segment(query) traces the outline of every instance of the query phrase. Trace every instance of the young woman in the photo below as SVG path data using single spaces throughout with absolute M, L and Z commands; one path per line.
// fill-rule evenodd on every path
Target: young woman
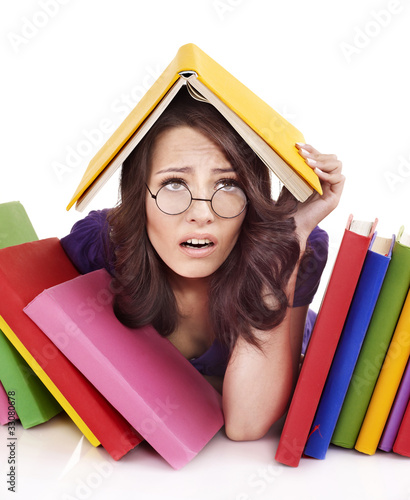
M 212 106 L 194 100 L 183 89 L 123 165 L 121 181 L 121 200 L 114 209 L 90 212 L 89 216 L 75 224 L 70 234 L 61 240 L 64 249 L 82 274 L 105 266 L 113 276 L 112 284 L 115 295 L 114 309 L 119 320 L 131 327 L 151 324 L 174 344 L 185 357 L 221 391 L 227 436 L 235 440 L 253 440 L 262 437 L 286 410 L 297 375 L 309 304 L 317 288 L 327 256 L 327 234 L 316 225 L 337 206 L 344 184 L 340 163 L 334 155 L 321 154 L 309 145 L 295 145 L 308 165 L 315 169 L 322 183 L 323 195 L 314 194 L 304 203 L 298 203 L 285 188 L 276 203 L 271 198 L 271 187 L 268 169 Z

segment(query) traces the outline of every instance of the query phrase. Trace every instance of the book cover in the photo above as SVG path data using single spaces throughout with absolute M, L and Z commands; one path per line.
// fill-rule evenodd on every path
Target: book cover
M 24 310 L 57 346 L 130 423 L 174 468 L 179 469 L 196 455 L 223 425 L 223 419 L 220 395 L 173 345 L 150 326 L 137 329 L 128 328 L 118 321 L 113 311 L 111 293 L 109 289 L 110 277 L 106 270 L 98 270 L 46 290 L 35 298 Z
M 312 426 L 310 436 L 307 442 L 304 452 L 308 456 L 319 459 L 324 459 L 339 415 L 360 350 L 389 264 L 395 238 L 388 239 L 376 237 L 368 250 L 364 264 L 335 355 L 326 382 Z
M 409 401 L 398 431 L 397 436 L 394 442 L 393 449 L 394 452 L 404 456 L 410 457 L 410 401 Z
M 56 237 L 0 249 L 0 328 L 14 346 L 90 442 L 96 446 L 101 443 L 114 459 L 118 459 L 137 445 L 141 439 L 134 430 L 76 368 L 66 358 L 23 311 L 25 306 L 46 288 L 71 279 L 79 275 L 62 248 L 60 242 Z
M 8 340 L 0 330 L 0 379 L 6 390 L 16 392 L 15 404 L 18 409 L 22 426 L 28 428 L 45 422 L 61 411 L 61 407 Z M 29 218 L 21 202 L 14 201 L 0 204 L 0 248 L 17 245 L 39 239 Z
M 14 420 L 18 420 L 18 416 L 15 410 L 10 409 L 10 403 L 6 392 L 1 382 L 0 383 L 0 425 L 5 425 Z
M 378 377 L 406 296 L 409 288 L 410 280 L 410 247 L 405 244 L 406 238 L 401 227 L 393 249 L 391 261 L 383 283 L 363 345 L 339 416 L 331 442 L 337 445 L 347 448 L 353 448 L 355 444 Z
M 11 246 L 31 241 L 37 240 L 38 238 L 31 222 L 23 206 L 20 202 L 14 201 L 12 202 L 4 203 L 0 204 L 0 248 Z
M 355 449 L 366 454 L 374 454 L 377 448 L 385 426 L 410 355 L 410 291 L 405 301 L 383 364 L 364 419 L 355 445 Z
M 378 447 L 382 450 L 388 452 L 392 451 L 393 445 L 395 440 L 408 403 L 410 398 L 410 362 L 408 362 L 398 391 L 381 439 Z
M 21 424 L 25 428 L 29 428 L 47 421 L 54 416 L 63 410 L 56 400 L 50 393 L 41 381 L 10 342 L 0 329 L 0 379 L 6 391 L 10 391 L 14 393 L 15 407 L 19 416 Z
M 193 43 L 181 46 L 172 61 L 119 127 L 92 159 L 80 183 L 67 208 L 70 209 L 77 201 L 77 207 L 86 193 L 99 178 L 120 152 L 141 126 L 150 116 L 176 84 L 183 85 L 185 77 L 194 76 L 202 84 L 225 106 L 230 110 L 283 161 L 288 171 L 289 180 L 293 178 L 292 173 L 296 173 L 295 179 L 308 188 L 303 198 L 305 199 L 315 190 L 322 194 L 320 182 L 316 174 L 306 164 L 298 153 L 295 142 L 305 142 L 302 134 L 286 120 Z M 285 177 L 281 180 L 292 192 L 292 187 Z M 269 163 L 270 168 L 275 168 Z
M 276 460 L 284 464 L 295 467 L 299 464 L 322 392 L 353 296 L 374 231 L 376 223 L 359 234 L 353 231 L 355 225 L 350 217 L 342 239 L 334 265 L 315 324 L 310 341 L 284 425 L 276 454 Z

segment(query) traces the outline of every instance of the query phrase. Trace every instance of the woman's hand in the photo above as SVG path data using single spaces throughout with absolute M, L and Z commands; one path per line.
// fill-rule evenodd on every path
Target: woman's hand
M 323 191 L 322 196 L 315 192 L 303 203 L 299 203 L 297 210 L 294 216 L 297 227 L 297 232 L 302 242 L 306 240 L 312 230 L 329 214 L 335 209 L 339 202 L 343 189 L 345 178 L 342 174 L 342 163 L 337 159 L 336 155 L 328 154 L 322 154 L 310 145 L 297 143 L 296 146 L 300 154 L 305 160 L 308 166 L 313 169 L 320 179 Z

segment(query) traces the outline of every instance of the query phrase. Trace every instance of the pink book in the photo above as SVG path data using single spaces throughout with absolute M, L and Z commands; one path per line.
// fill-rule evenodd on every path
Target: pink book
M 0 381 L 0 424 L 5 425 L 14 420 L 18 418 L 17 413 L 13 410 L 9 414 L 9 406 L 10 406 L 9 402 L 8 397 L 3 386 Z
M 110 275 L 103 269 L 79 277 L 46 290 L 35 298 L 24 310 L 62 352 L 143 437 L 149 442 L 172 467 L 179 469 L 192 459 L 216 433 L 223 425 L 221 396 L 166 338 L 161 337 L 151 326 L 133 330 L 120 323 L 115 316 L 112 307 L 112 294 L 109 289 Z

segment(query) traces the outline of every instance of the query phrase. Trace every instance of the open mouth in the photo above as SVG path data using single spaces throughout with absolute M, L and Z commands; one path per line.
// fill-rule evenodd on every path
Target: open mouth
M 199 249 L 207 248 L 212 246 L 215 244 L 208 239 L 189 239 L 186 241 L 181 243 L 181 246 L 188 248 Z

